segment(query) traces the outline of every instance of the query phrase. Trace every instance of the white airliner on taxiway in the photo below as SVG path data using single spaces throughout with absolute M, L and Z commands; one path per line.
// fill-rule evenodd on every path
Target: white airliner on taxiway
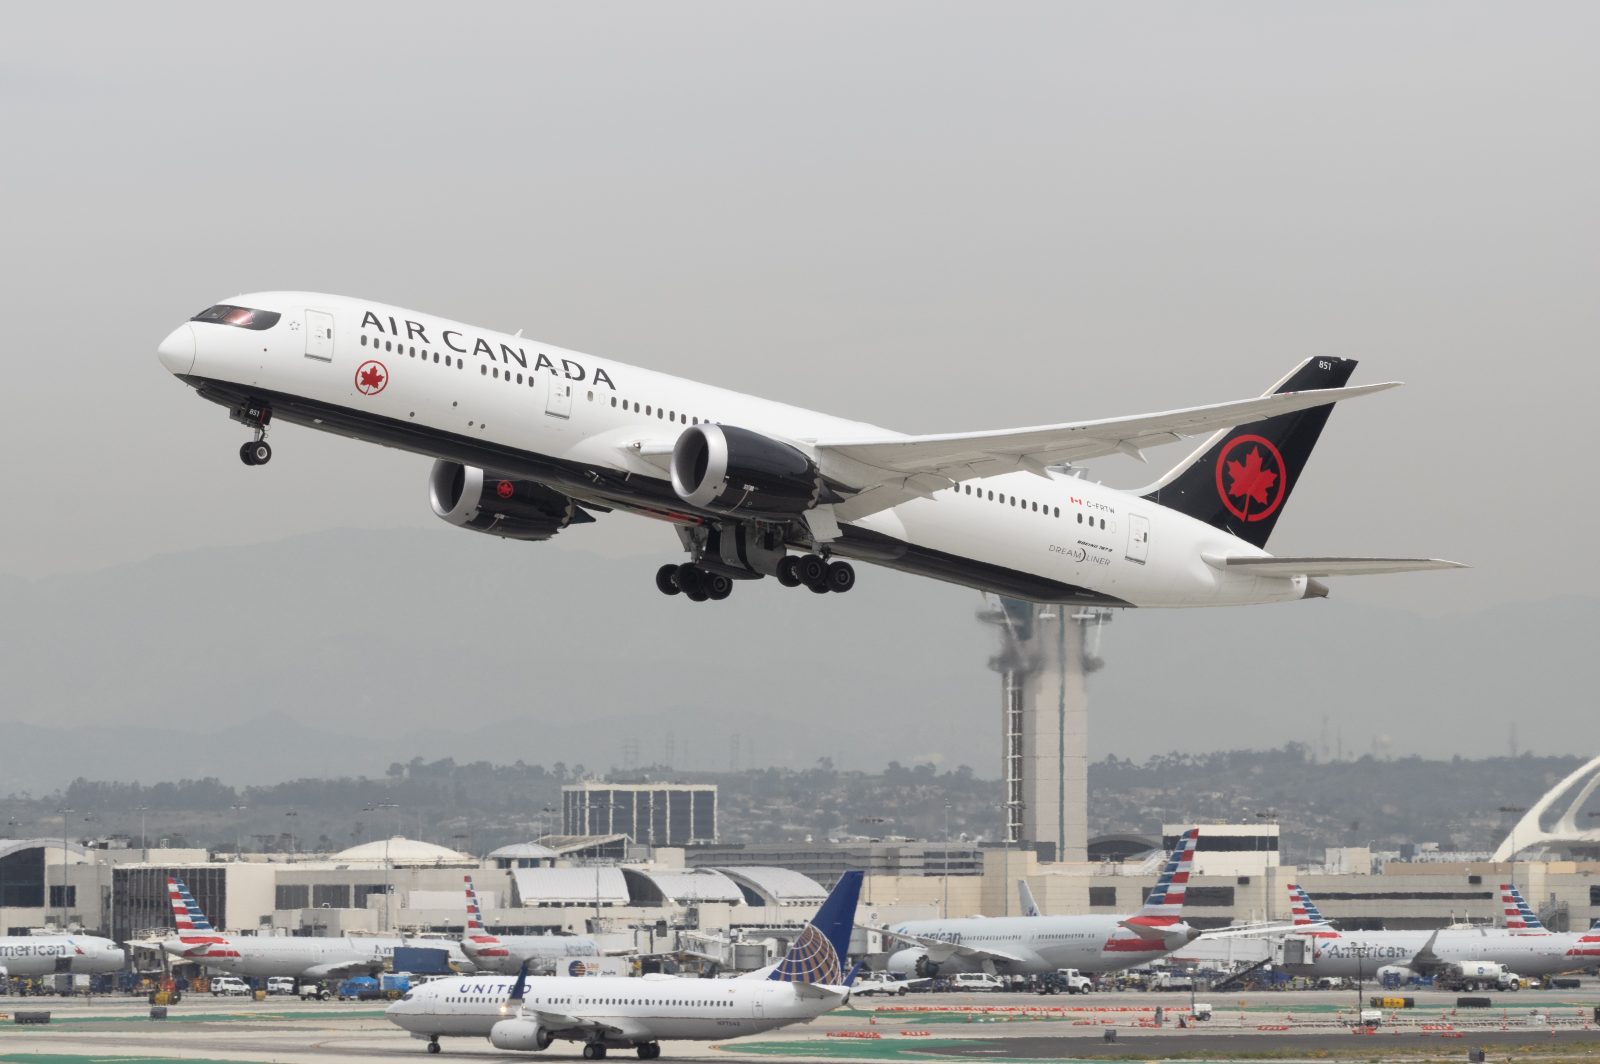
M 623 510 L 673 523 L 691 561 L 659 569 L 657 588 L 695 600 L 726 598 L 736 580 L 772 575 L 785 585 L 842 593 L 854 585 L 853 558 L 1031 601 L 1113 606 L 1184 607 L 1287 601 L 1326 594 L 1317 577 L 1451 567 L 1433 559 L 1273 558 L 1262 549 L 1335 402 L 1396 386 L 1346 387 L 1354 360 L 1309 358 L 1260 398 L 1137 416 L 996 431 L 910 436 L 371 301 L 314 293 L 274 292 L 242 295 L 202 311 L 159 343 L 162 365 L 255 432 L 239 453 L 249 466 L 269 461 L 268 425 L 279 419 L 435 457 L 429 482 L 434 512 L 454 525 L 511 539 L 543 540 L 599 511 Z M 1143 491 L 1124 492 L 1068 475 L 1061 464 L 1119 453 L 1141 458 L 1146 448 L 1209 432 L 1215 435 L 1186 460 Z
M 585 1059 L 605 1058 L 608 1048 L 634 1048 L 640 1060 L 660 1056 L 660 1040 L 726 1040 L 813 1019 L 843 1003 L 849 994 L 844 969 L 863 873 L 847 870 L 779 963 L 769 968 L 734 979 L 700 979 L 658 975 L 639 977 L 526 977 L 480 976 L 434 980 L 414 989 L 386 1010 L 389 1020 L 427 1042 L 429 1052 L 439 1053 L 441 1036 L 486 1036 L 497 1049 L 541 1051 L 558 1039 L 583 1042 Z

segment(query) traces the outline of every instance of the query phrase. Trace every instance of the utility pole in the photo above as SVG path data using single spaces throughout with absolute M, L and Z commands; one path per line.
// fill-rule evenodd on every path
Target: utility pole
M 63 807 L 58 810 L 62 819 L 62 876 L 60 900 L 61 904 L 61 912 L 58 926 L 64 932 L 66 928 L 68 861 L 67 839 L 68 835 L 68 817 L 77 810 L 70 807 Z

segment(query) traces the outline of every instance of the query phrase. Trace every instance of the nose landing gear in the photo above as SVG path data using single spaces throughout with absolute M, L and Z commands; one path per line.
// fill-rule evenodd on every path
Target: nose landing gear
M 229 417 L 254 430 L 254 440 L 241 446 L 239 453 L 242 462 L 248 466 L 264 465 L 271 460 L 272 448 L 266 441 L 267 428 L 272 416 L 270 407 L 266 404 L 251 401 L 234 408 Z

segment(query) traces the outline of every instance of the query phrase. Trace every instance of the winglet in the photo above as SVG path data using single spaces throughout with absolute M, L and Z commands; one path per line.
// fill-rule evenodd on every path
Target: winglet
M 520 967 L 517 978 L 512 987 L 507 1002 L 508 1007 L 515 1007 L 520 1008 L 524 1000 L 528 975 L 528 962 L 524 961 Z

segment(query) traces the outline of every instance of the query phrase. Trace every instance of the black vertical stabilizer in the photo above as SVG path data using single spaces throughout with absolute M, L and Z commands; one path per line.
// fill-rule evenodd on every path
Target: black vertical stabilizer
M 1216 432 L 1198 451 L 1145 491 L 1143 498 L 1206 522 L 1256 546 L 1264 547 L 1333 408 L 1330 404 Z M 1357 364 L 1354 359 L 1312 358 L 1300 365 L 1266 394 L 1342 387 L 1348 382 Z

